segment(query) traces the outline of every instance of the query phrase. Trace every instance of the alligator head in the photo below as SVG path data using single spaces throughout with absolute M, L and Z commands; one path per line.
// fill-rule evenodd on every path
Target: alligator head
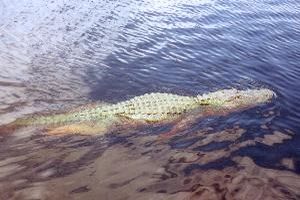
M 263 89 L 249 89 L 245 90 L 231 89 L 226 89 L 197 96 L 197 100 L 198 100 L 200 104 L 205 104 L 217 107 L 223 109 L 243 109 L 255 106 L 259 104 L 270 102 L 277 95 L 272 91 L 273 90 L 261 88 Z

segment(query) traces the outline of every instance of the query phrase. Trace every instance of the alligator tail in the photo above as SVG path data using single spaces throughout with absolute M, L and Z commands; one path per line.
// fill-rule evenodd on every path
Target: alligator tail
M 62 114 L 58 114 L 56 115 L 50 115 L 34 116 L 16 119 L 16 120 L 8 124 L 0 125 L 0 135 L 5 134 L 9 134 L 23 127 L 30 126 L 56 126 L 72 122 L 75 122 L 74 117 Z

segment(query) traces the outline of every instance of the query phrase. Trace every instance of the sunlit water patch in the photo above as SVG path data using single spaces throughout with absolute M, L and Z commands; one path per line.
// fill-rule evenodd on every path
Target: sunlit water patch
M 7 109 L 11 108 L 17 115 L 21 110 L 27 113 L 32 111 L 24 111 L 25 109 L 42 110 L 50 106 L 55 109 L 54 103 L 60 106 L 65 104 L 64 102 L 71 101 L 73 105 L 77 103 L 82 104 L 81 100 L 87 101 L 90 86 L 93 85 L 93 80 L 89 81 L 87 85 L 84 80 L 95 79 L 101 79 L 106 70 L 111 67 L 106 65 L 102 60 L 116 49 L 117 39 L 124 28 L 129 17 L 129 11 L 136 5 L 130 2 L 126 3 L 117 2 L 103 3 L 67 1 L 48 1 L 44 2 L 36 1 L 1 1 L 0 43 L 1 75 L 0 74 L 2 109 Z

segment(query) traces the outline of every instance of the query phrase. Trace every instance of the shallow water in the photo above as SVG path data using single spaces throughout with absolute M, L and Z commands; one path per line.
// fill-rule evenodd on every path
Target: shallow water
M 296 1 L 256 1 L 188 0 L 168 1 L 161 0 L 119 1 L 80 1 L 2 0 L 0 4 L 0 124 L 6 124 L 27 114 L 59 111 L 96 101 L 116 102 L 149 92 L 170 92 L 185 95 L 193 95 L 230 87 L 245 88 L 267 87 L 277 92 L 277 98 L 269 104 L 224 116 L 214 116 L 198 119 L 192 124 L 177 133 L 175 137 L 161 141 L 159 135 L 168 131 L 177 124 L 155 125 L 120 130 L 106 136 L 44 136 L 42 130 L 30 127 L 0 137 L 0 199 L 217 199 L 300 199 L 300 122 L 300 70 L 299 66 L 300 60 L 300 3 Z

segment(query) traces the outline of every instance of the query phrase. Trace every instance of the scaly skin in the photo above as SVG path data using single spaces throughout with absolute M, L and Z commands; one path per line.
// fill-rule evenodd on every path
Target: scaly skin
M 174 94 L 162 93 L 153 93 L 135 97 L 129 100 L 110 105 L 98 105 L 92 108 L 87 108 L 80 111 L 68 113 L 45 116 L 35 116 L 23 119 L 16 120 L 13 124 L 18 126 L 37 125 L 60 125 L 89 122 L 96 122 L 104 125 L 111 124 L 116 121 L 123 121 L 119 119 L 128 119 L 133 121 L 154 122 L 162 122 L 177 119 L 184 114 L 196 109 L 200 109 L 208 107 L 216 108 L 219 110 L 237 110 L 255 106 L 255 105 L 268 102 L 275 96 L 274 92 L 268 89 L 255 89 L 247 90 L 227 89 L 196 96 L 182 96 Z
M 32 124 L 36 125 L 57 124 L 72 123 L 76 122 L 91 121 L 102 120 L 111 118 L 116 117 L 122 117 L 129 118 L 135 120 L 142 120 L 150 122 L 155 122 L 178 117 L 178 116 L 202 105 L 214 104 L 214 101 L 204 100 L 199 101 L 197 97 L 179 96 L 180 95 L 161 93 L 152 93 L 138 96 L 126 101 L 111 105 L 97 106 L 89 109 L 85 109 L 81 111 L 69 113 L 52 115 L 48 116 L 37 116 L 19 120 L 19 125 L 28 125 Z

